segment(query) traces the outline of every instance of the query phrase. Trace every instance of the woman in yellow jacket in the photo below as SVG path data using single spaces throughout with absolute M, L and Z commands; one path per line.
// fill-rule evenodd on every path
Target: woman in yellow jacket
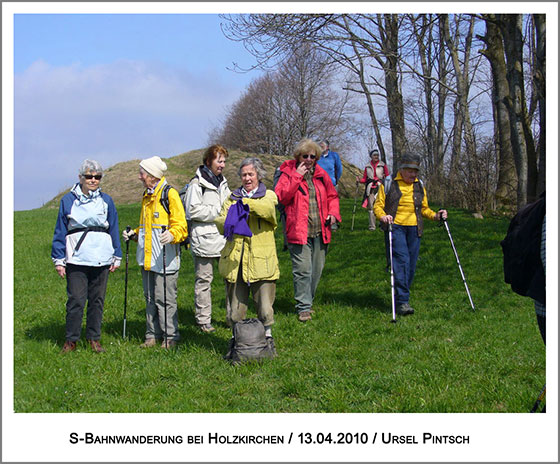
M 420 167 L 420 156 L 407 153 L 402 156 L 397 175 L 386 192 L 387 180 L 385 186 L 381 184 L 374 206 L 375 215 L 381 222 L 382 229 L 386 231 L 392 223 L 393 265 L 395 284 L 395 301 L 397 313 L 401 315 L 414 314 L 414 309 L 409 305 L 410 289 L 414 276 L 420 245 L 420 241 L 423 231 L 423 217 L 436 221 L 447 218 L 447 210 L 441 210 L 436 213 L 429 208 L 426 191 L 422 184 L 417 177 Z
M 227 239 L 219 261 L 219 271 L 226 281 L 226 287 L 229 312 L 227 316 L 228 322 L 231 326 L 245 318 L 247 312 L 250 292 L 256 305 L 257 316 L 264 324 L 268 344 L 274 346 L 270 327 L 274 322 L 274 313 L 273 306 L 275 298 L 276 282 L 280 275 L 279 270 L 274 232 L 277 226 L 276 207 L 278 200 L 274 191 L 267 189 L 261 181 L 266 175 L 262 161 L 257 158 L 247 158 L 242 161 L 239 170 L 242 186 L 233 192 L 223 205 L 220 215 L 215 220 L 219 230 Z M 248 216 L 236 215 L 239 210 L 247 212 L 248 206 Z
M 123 232 L 124 241 L 131 239 L 138 241 L 136 259 L 142 270 L 143 287 L 146 301 L 146 325 L 145 342 L 140 346 L 145 348 L 155 346 L 158 340 L 163 339 L 162 347 L 167 348 L 175 346 L 180 338 L 178 327 L 177 302 L 177 283 L 180 265 L 180 243 L 186 239 L 188 234 L 184 208 L 177 191 L 173 189 L 168 190 L 169 214 L 161 204 L 161 197 L 167 182 L 163 174 L 167 169 L 166 165 L 158 156 L 140 161 L 139 179 L 146 189 L 143 196 L 139 227 L 133 230 Z M 165 245 L 165 278 L 164 276 L 163 249 Z M 166 291 L 164 296 L 164 286 Z

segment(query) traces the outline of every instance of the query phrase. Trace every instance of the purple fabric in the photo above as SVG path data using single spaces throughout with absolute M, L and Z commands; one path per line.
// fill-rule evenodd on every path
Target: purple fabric
M 227 240 L 231 240 L 234 234 L 251 237 L 252 233 L 248 225 L 249 212 L 249 206 L 245 204 L 240 200 L 232 204 L 229 209 L 227 215 L 224 225 L 224 236 Z

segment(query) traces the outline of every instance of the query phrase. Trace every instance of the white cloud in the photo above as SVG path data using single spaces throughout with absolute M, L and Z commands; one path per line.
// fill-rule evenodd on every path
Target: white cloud
M 233 103 L 246 84 L 247 77 L 210 69 L 202 74 L 194 75 L 188 71 L 163 64 L 121 60 L 113 63 L 87 67 L 78 64 L 56 67 L 38 60 L 23 73 L 15 76 L 14 93 L 15 209 L 37 208 L 75 181 L 79 164 L 87 157 L 96 159 L 107 167 L 124 160 L 157 154 L 166 157 L 206 146 L 209 130 L 220 121 L 227 106 Z

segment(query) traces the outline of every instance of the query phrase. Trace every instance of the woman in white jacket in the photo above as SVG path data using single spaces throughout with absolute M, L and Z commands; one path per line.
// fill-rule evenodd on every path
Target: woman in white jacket
M 203 156 L 203 163 L 198 169 L 195 176 L 189 184 L 185 201 L 187 219 L 190 223 L 190 241 L 195 270 L 194 300 L 195 304 L 195 318 L 198 325 L 203 332 L 212 332 L 216 329 L 211 324 L 212 305 L 211 300 L 211 287 L 214 263 L 218 262 L 225 240 L 216 227 L 214 220 L 220 213 L 223 203 L 231 193 L 226 180 L 222 174 L 228 154 L 227 149 L 220 145 L 212 145 L 205 152 Z
M 53 237 L 51 256 L 57 273 L 66 280 L 68 299 L 66 305 L 66 340 L 62 349 L 63 353 L 75 351 L 80 337 L 84 309 L 87 302 L 86 331 L 86 339 L 93 352 L 100 353 L 105 351 L 100 342 L 102 320 L 108 275 L 120 266 L 122 255 L 118 229 L 118 215 L 112 198 L 98 188 L 104 173 L 98 161 L 85 159 L 79 169 L 79 181 L 61 198 L 58 216 Z

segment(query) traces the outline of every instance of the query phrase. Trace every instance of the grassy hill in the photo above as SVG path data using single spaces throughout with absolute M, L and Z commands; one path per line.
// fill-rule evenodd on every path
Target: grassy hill
M 109 194 L 118 205 L 123 205 L 137 203 L 141 200 L 143 189 L 141 182 L 137 178 L 140 159 L 136 159 L 118 163 L 105 169 L 101 187 L 103 191 Z M 197 149 L 168 158 L 162 158 L 167 163 L 168 169 L 166 176 L 167 181 L 174 187 L 179 189 L 194 176 L 197 168 L 201 165 L 204 149 Z M 339 185 L 339 193 L 341 197 L 352 197 L 355 193 L 355 177 L 362 174 L 363 170 L 343 160 L 343 175 Z M 240 162 L 246 157 L 256 155 L 240 151 L 231 151 L 227 161 L 224 173 L 232 189 L 240 185 L 240 181 L 237 172 Z M 271 187 L 275 169 L 288 158 L 274 155 L 263 155 L 259 157 L 263 162 L 267 171 L 267 176 L 264 182 L 267 187 Z M 47 208 L 58 208 L 61 197 L 70 190 L 67 188 L 43 206 Z

